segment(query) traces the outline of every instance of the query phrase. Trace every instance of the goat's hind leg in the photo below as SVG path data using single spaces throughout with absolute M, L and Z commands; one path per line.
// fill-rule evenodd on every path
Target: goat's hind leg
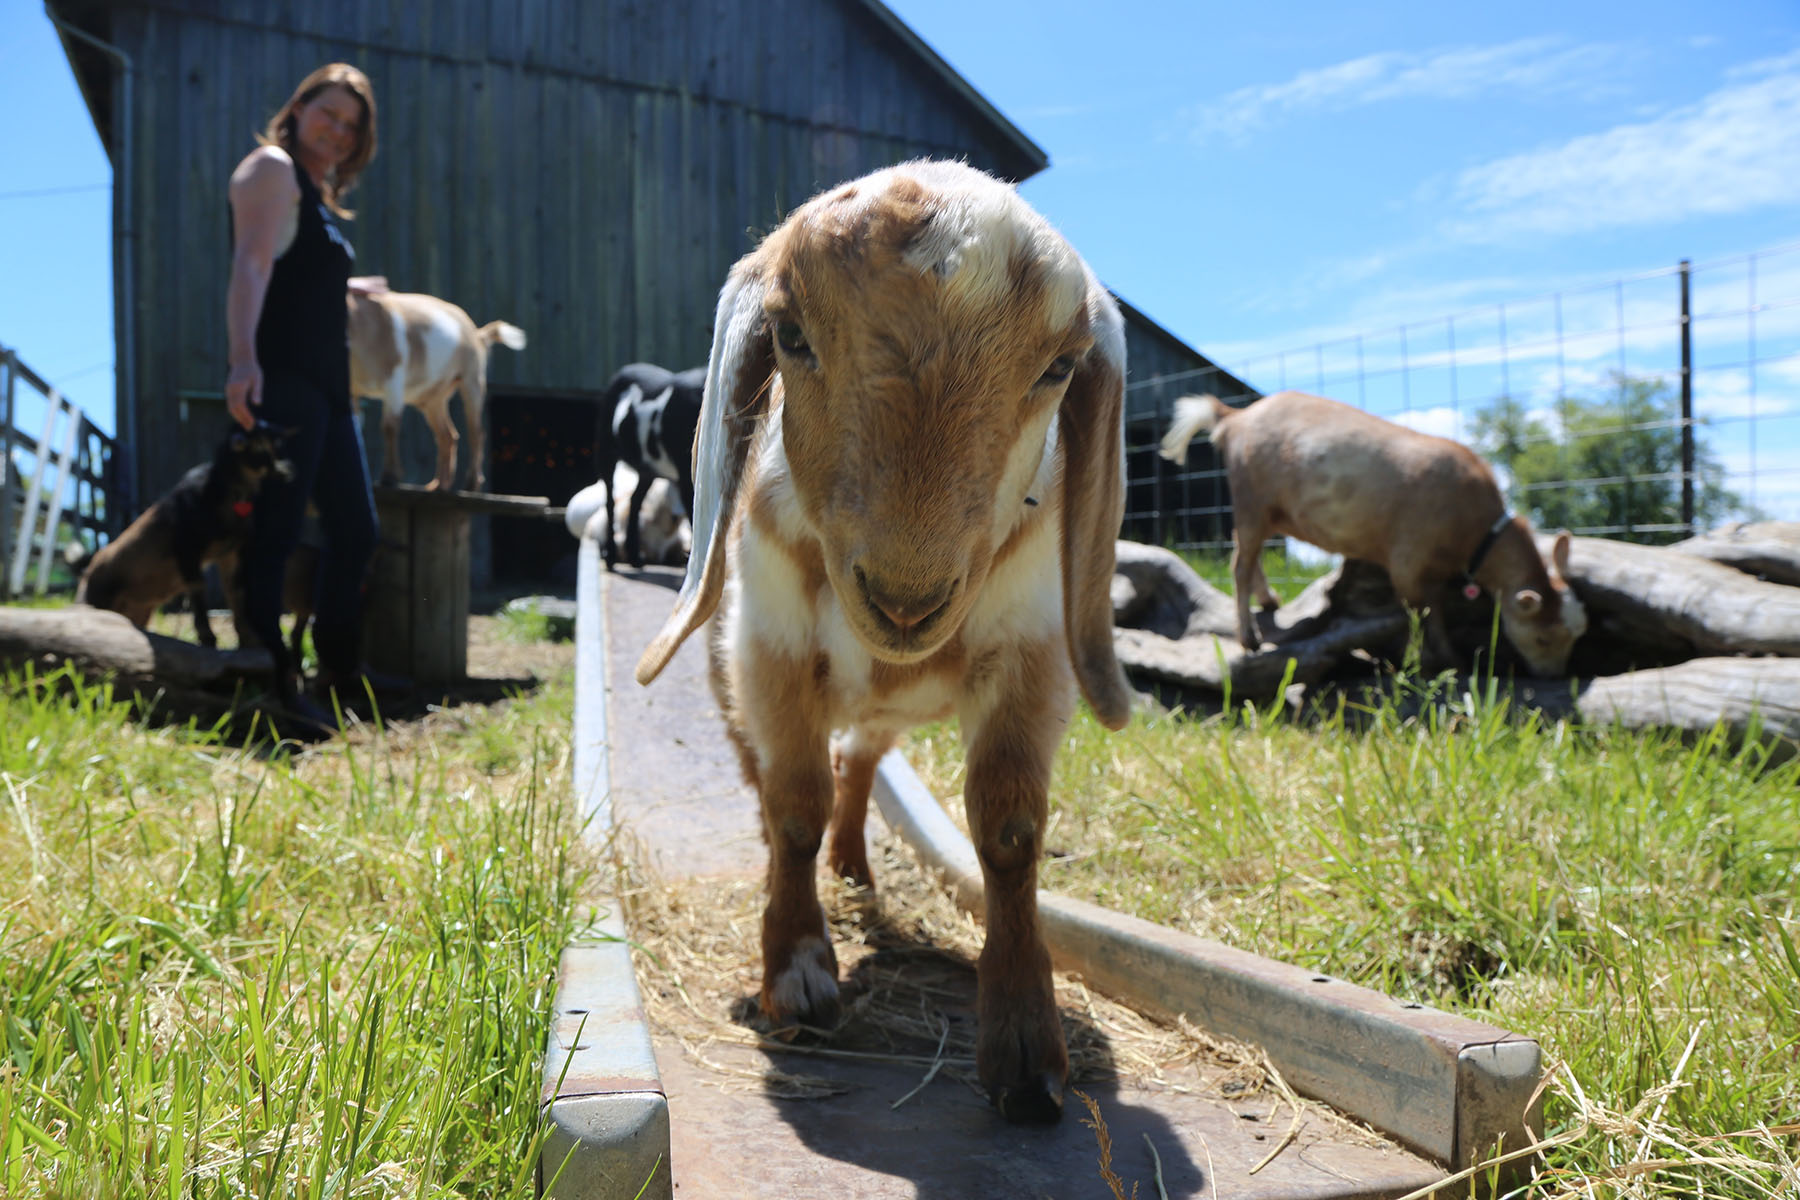
M 886 731 L 877 733 L 860 729 L 852 730 L 833 745 L 832 760 L 835 794 L 827 853 L 828 864 L 835 874 L 861 887 L 872 888 L 874 880 L 867 856 L 865 828 L 869 796 L 877 766 L 894 741 L 894 735 Z
M 479 492 L 485 489 L 485 422 L 484 413 L 486 394 L 485 378 L 486 364 L 484 356 L 470 354 L 468 363 L 461 377 L 461 393 L 466 445 L 464 449 L 465 466 L 459 474 L 460 485 L 467 490 Z
M 1267 611 L 1272 611 L 1282 603 L 1268 582 L 1262 566 L 1263 545 L 1267 532 L 1259 527 L 1247 528 L 1240 524 L 1234 532 L 1232 566 L 1240 643 L 1249 651 L 1259 650 L 1263 640 L 1258 620 L 1251 607 L 1252 597 Z

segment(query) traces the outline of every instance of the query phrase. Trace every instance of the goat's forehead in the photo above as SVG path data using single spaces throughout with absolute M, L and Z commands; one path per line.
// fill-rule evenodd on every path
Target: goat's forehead
M 849 272 L 882 264 L 934 282 L 946 308 L 963 313 L 991 311 L 1016 303 L 1021 287 L 1032 287 L 1048 331 L 1068 328 L 1085 305 L 1088 288 L 1087 270 L 1069 244 L 1009 186 L 978 171 L 952 163 L 914 163 L 882 171 L 823 194 L 796 214 L 796 234 L 801 244 L 826 251 L 817 261 Z

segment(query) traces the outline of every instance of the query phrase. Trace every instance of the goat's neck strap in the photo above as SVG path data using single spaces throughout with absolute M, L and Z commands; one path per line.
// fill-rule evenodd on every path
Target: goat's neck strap
M 1509 510 L 1503 512 L 1488 530 L 1469 561 L 1464 573 L 1466 578 L 1472 582 L 1477 572 L 1500 535 L 1513 520 L 1515 514 Z

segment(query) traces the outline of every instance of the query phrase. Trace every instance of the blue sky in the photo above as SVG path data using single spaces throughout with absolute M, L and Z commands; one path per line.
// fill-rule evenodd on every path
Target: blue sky
M 1322 366 L 1329 392 L 1442 432 L 1458 432 L 1468 404 L 1503 387 L 1538 398 L 1592 383 L 1621 362 L 1634 372 L 1667 371 L 1675 341 L 1673 264 L 1694 259 L 1700 411 L 1721 420 L 1711 439 L 1733 472 L 1758 471 L 1759 500 L 1800 519 L 1800 479 L 1770 474 L 1788 460 L 1800 469 L 1800 5 L 1762 0 L 1716 5 L 1643 2 L 1477 5 L 1212 4 L 1114 0 L 1100 19 L 1093 4 L 890 0 L 899 15 L 1051 156 L 1051 167 L 1022 189 L 1121 294 L 1184 340 L 1262 387 L 1313 386 Z M 105 421 L 111 413 L 108 168 L 47 20 L 28 2 L 0 10 L 1 151 L 0 340 Z M 1367 372 L 1396 359 L 1403 322 L 1411 374 L 1348 384 L 1350 340 L 1313 352 L 1312 344 L 1359 335 Z M 1495 305 L 1508 305 L 1503 379 Z M 1548 333 L 1561 316 L 1561 354 Z

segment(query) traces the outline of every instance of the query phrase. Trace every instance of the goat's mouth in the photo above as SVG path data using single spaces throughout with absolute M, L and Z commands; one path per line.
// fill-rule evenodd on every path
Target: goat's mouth
M 963 579 L 954 579 L 925 588 L 898 589 L 873 581 L 861 566 L 853 566 L 851 572 L 854 584 L 846 598 L 851 614 L 849 624 L 859 639 L 875 654 L 888 661 L 908 664 L 928 657 L 948 641 L 954 630 L 964 588 Z

